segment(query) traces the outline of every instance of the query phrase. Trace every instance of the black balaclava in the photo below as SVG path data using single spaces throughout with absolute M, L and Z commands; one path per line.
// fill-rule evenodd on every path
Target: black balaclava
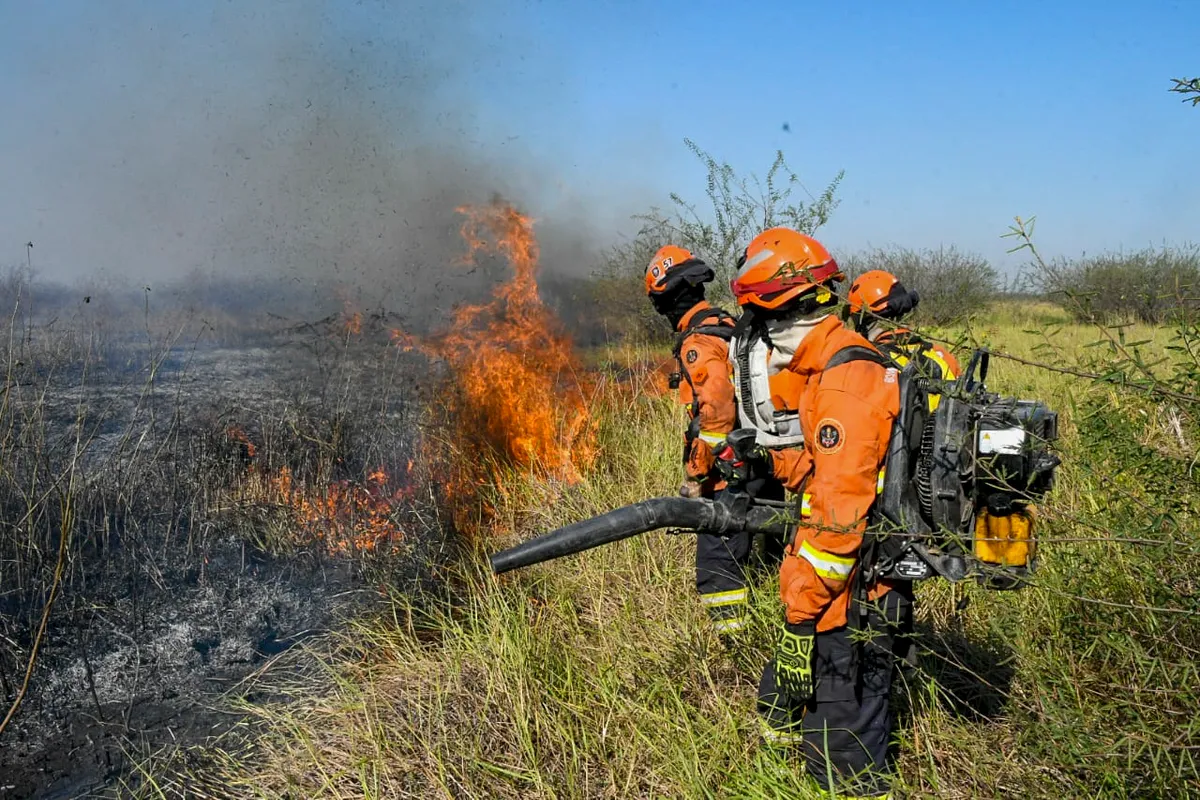
M 667 319 L 673 329 L 677 330 L 682 319 L 694 306 L 705 299 L 704 284 L 691 285 L 684 283 L 673 291 L 651 295 L 651 300 L 656 311 Z
M 879 325 L 881 320 L 898 323 L 899 320 L 916 309 L 920 301 L 918 291 L 906 289 L 898 280 L 893 286 L 887 298 L 887 305 L 876 313 L 864 308 L 854 315 L 855 329 L 864 336 L 870 338 L 869 333 L 872 327 Z

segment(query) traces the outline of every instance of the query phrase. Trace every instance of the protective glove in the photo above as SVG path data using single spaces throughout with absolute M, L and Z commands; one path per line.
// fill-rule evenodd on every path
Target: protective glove
M 813 670 L 813 661 L 815 638 L 815 621 L 808 621 L 800 623 L 785 623 L 778 641 L 775 656 L 775 669 L 776 681 L 780 694 L 786 697 L 795 705 L 803 705 L 812 698 L 814 689 Z
M 731 487 L 744 485 L 755 480 L 771 477 L 773 469 L 770 455 L 765 447 L 756 444 L 739 454 L 728 444 L 718 453 L 715 464 L 716 470 Z
M 702 487 L 699 482 L 691 480 L 686 480 L 681 486 L 679 490 L 679 496 L 687 498 L 699 498 L 703 496 Z

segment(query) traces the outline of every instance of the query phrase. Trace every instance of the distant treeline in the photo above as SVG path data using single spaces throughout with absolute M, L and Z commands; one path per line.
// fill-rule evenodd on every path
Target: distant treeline
M 1047 264 L 1046 269 L 1031 273 L 1031 284 L 1046 297 L 1065 303 L 1077 320 L 1105 324 L 1133 321 L 1159 324 L 1190 320 L 1200 308 L 1200 247 L 1193 244 L 1179 247 L 1165 246 L 1126 253 L 1120 252 L 1086 256 L 1071 260 L 1061 259 Z
M 984 257 L 952 246 L 933 249 L 881 248 L 850 254 L 839 260 L 849 279 L 841 287 L 846 292 L 854 277 L 870 269 L 884 269 L 897 275 L 908 288 L 917 290 L 921 299 L 912 321 L 916 324 L 946 325 L 961 322 L 999 299 L 1023 299 L 1055 302 L 1064 306 L 1076 321 L 1109 324 L 1132 321 L 1160 324 L 1191 317 L 1200 307 L 1200 246 L 1184 245 L 1058 259 L 1045 269 L 1029 267 L 1007 281 Z M 590 281 L 580 281 L 575 291 L 588 311 L 587 328 L 604 332 L 609 338 L 631 335 L 663 340 L 670 334 L 646 301 L 642 284 L 643 269 L 653 248 L 623 249 L 601 265 Z
M 70 284 L 39 281 L 20 267 L 0 271 L 0 306 L 9 316 L 13 332 L 46 329 L 71 330 L 72 336 L 88 335 L 96 346 L 135 336 L 181 335 L 185 340 L 232 346 L 252 344 L 290 327 L 336 319 L 355 313 L 404 318 L 406 308 L 371 308 L 349 299 L 341 287 L 195 273 L 150 287 L 91 280 Z M 1001 298 L 1051 301 L 1062 305 L 1076 321 L 1112 324 L 1128 321 L 1163 324 L 1191 318 L 1200 308 L 1200 246 L 1188 245 L 1062 258 L 1006 279 L 982 256 L 950 246 L 933 249 L 881 248 L 849 254 L 839 260 L 849 279 L 841 287 L 846 292 L 854 277 L 872 268 L 890 271 L 921 296 L 920 304 L 912 319 L 913 324 L 944 325 L 959 323 Z M 549 271 L 540 276 L 541 294 L 585 346 L 628 339 L 664 341 L 671 335 L 644 297 L 643 271 L 661 236 L 613 249 L 588 277 L 572 277 Z M 728 287 L 719 280 L 713 284 L 713 298 L 730 306 Z

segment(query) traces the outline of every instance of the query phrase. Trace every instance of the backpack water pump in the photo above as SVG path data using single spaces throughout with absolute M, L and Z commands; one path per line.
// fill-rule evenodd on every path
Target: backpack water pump
M 911 362 L 900 371 L 900 412 L 894 426 L 879 498 L 873 508 L 867 560 L 872 578 L 919 580 L 939 576 L 955 581 L 971 576 L 994 589 L 1020 588 L 1036 566 L 1036 503 L 1052 488 L 1059 459 L 1048 447 L 1058 437 L 1057 414 L 1041 402 L 1001 397 L 984 387 L 990 356 L 985 348 L 975 351 L 965 372 L 952 382 L 923 376 L 919 365 Z M 929 394 L 941 396 L 935 412 L 928 411 Z
M 947 381 L 925 375 L 921 359 L 913 359 L 899 369 L 900 406 L 860 558 L 867 579 L 921 580 L 940 576 L 955 582 L 971 576 L 995 590 L 1023 587 L 1036 565 L 1035 536 L 1036 504 L 1052 486 L 1059 460 L 1048 447 L 1058 437 L 1057 414 L 1040 402 L 1001 397 L 985 390 L 989 353 L 983 348 L 974 353 L 967 369 L 956 379 Z M 800 519 L 793 504 L 725 492 L 720 501 L 674 497 L 650 498 L 543 534 L 492 555 L 489 562 L 497 574 L 584 551 L 658 529 L 724 535 L 740 531 L 787 537 Z M 748 447 L 754 442 L 754 428 L 730 433 L 729 444 Z M 871 348 L 850 348 L 846 358 L 887 359 Z M 929 397 L 939 395 L 936 411 L 930 411 Z

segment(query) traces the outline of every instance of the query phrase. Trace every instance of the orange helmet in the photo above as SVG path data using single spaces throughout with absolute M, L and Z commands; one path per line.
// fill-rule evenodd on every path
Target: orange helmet
M 730 286 L 740 305 L 751 305 L 772 310 L 809 293 L 814 293 L 819 306 L 833 303 L 833 295 L 828 284 L 842 280 L 844 276 L 836 262 L 823 245 L 811 237 L 786 227 L 774 227 L 759 234 L 750 242 L 737 264 L 737 273 Z
M 713 280 L 715 276 L 713 269 L 686 249 L 675 245 L 666 245 L 658 250 L 647 267 L 645 277 L 647 295 L 659 295 L 668 293 L 685 281 L 693 286 Z
M 871 270 L 856 278 L 851 285 L 847 298 L 850 312 L 857 315 L 865 311 L 870 314 L 889 319 L 898 319 L 917 307 L 920 298 L 916 292 L 907 290 L 895 275 L 882 270 Z

